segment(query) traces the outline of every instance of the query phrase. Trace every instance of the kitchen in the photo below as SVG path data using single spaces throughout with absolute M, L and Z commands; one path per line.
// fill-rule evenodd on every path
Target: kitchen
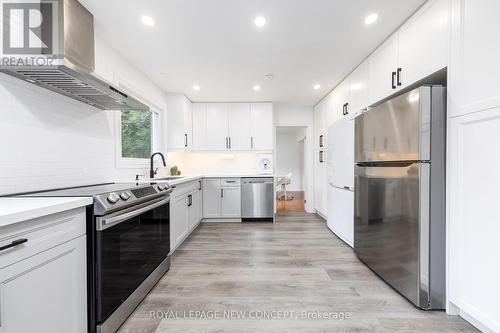
M 329 1 L 227 1 L 127 1 L 63 0 L 59 1 L 2 1 L 3 34 L 0 88 L 2 148 L 0 186 L 0 332 L 91 332 L 260 331 L 264 328 L 273 331 L 467 331 L 500 332 L 497 284 L 500 272 L 487 258 L 498 251 L 499 222 L 493 209 L 498 198 L 496 169 L 500 98 L 499 44 L 498 2 L 493 0 Z M 276 186 L 292 167 L 278 165 L 277 128 L 303 128 L 303 212 L 277 213 L 278 199 L 287 201 L 286 187 Z M 189 315 L 190 311 L 240 311 L 248 317 L 210 319 Z M 297 319 L 254 316 L 269 311 L 305 314 Z M 189 313 L 184 317 L 153 316 L 154 311 Z M 337 315 L 326 320 L 314 317 L 317 312 Z M 37 55 L 37 64 L 24 55 Z

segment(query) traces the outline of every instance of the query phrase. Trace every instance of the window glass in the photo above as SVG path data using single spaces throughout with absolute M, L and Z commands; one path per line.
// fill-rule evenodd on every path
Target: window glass
M 151 156 L 153 143 L 153 112 L 137 111 L 121 111 L 121 140 L 122 158 L 131 158 L 146 159 Z

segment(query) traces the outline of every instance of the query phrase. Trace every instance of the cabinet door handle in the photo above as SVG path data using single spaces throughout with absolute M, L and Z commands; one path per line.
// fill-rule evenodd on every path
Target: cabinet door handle
M 28 242 L 28 239 L 17 239 L 19 240 L 12 241 L 10 244 L 0 247 L 0 251 L 3 251 L 20 245 Z
M 396 85 L 395 81 L 396 79 L 396 74 L 397 74 L 396 72 L 392 72 L 392 89 L 396 89 L 397 88 Z
M 186 134 L 184 134 L 184 146 L 187 147 L 188 147 L 188 135 Z
M 199 181 L 199 186 L 198 190 L 200 190 L 201 192 L 202 188 L 202 183 L 203 182 Z
M 225 140 L 225 146 L 227 150 L 228 148 L 228 137 L 226 137 Z
M 255 138 L 251 137 L 251 147 L 253 150 L 254 146 L 254 139 Z
M 322 135 L 320 135 L 319 138 L 319 147 L 322 148 L 324 144 L 323 145 L 323 140 L 324 136 Z
M 402 68 L 398 68 L 397 71 L 397 84 L 398 86 L 402 86 L 401 77 Z
M 345 117 L 346 114 L 346 106 L 347 105 L 343 104 L 343 108 L 342 112 Z
M 229 149 L 231 149 L 231 137 L 227 138 L 230 139 L 228 141 L 229 145 Z
M 349 113 L 349 108 L 348 110 L 349 104 L 350 103 L 346 103 L 345 106 L 345 115 L 348 115 Z
M 323 163 L 323 151 L 320 151 L 319 154 L 319 162 L 322 163 Z
M 224 189 L 221 188 L 221 198 L 225 197 L 224 196 Z

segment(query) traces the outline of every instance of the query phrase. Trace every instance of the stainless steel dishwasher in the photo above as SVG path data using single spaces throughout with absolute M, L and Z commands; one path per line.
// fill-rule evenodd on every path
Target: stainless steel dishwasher
M 241 195 L 242 205 L 242 222 L 263 221 L 273 221 L 274 213 L 274 179 L 271 177 L 259 177 L 257 178 L 242 178 Z

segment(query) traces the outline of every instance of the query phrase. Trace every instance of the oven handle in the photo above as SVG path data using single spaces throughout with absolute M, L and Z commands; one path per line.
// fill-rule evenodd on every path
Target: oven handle
M 102 217 L 97 218 L 97 231 L 102 231 L 106 229 L 121 223 L 144 213 L 153 209 L 157 208 L 170 202 L 170 197 L 167 198 L 154 203 L 137 209 L 129 212 L 108 218 Z

